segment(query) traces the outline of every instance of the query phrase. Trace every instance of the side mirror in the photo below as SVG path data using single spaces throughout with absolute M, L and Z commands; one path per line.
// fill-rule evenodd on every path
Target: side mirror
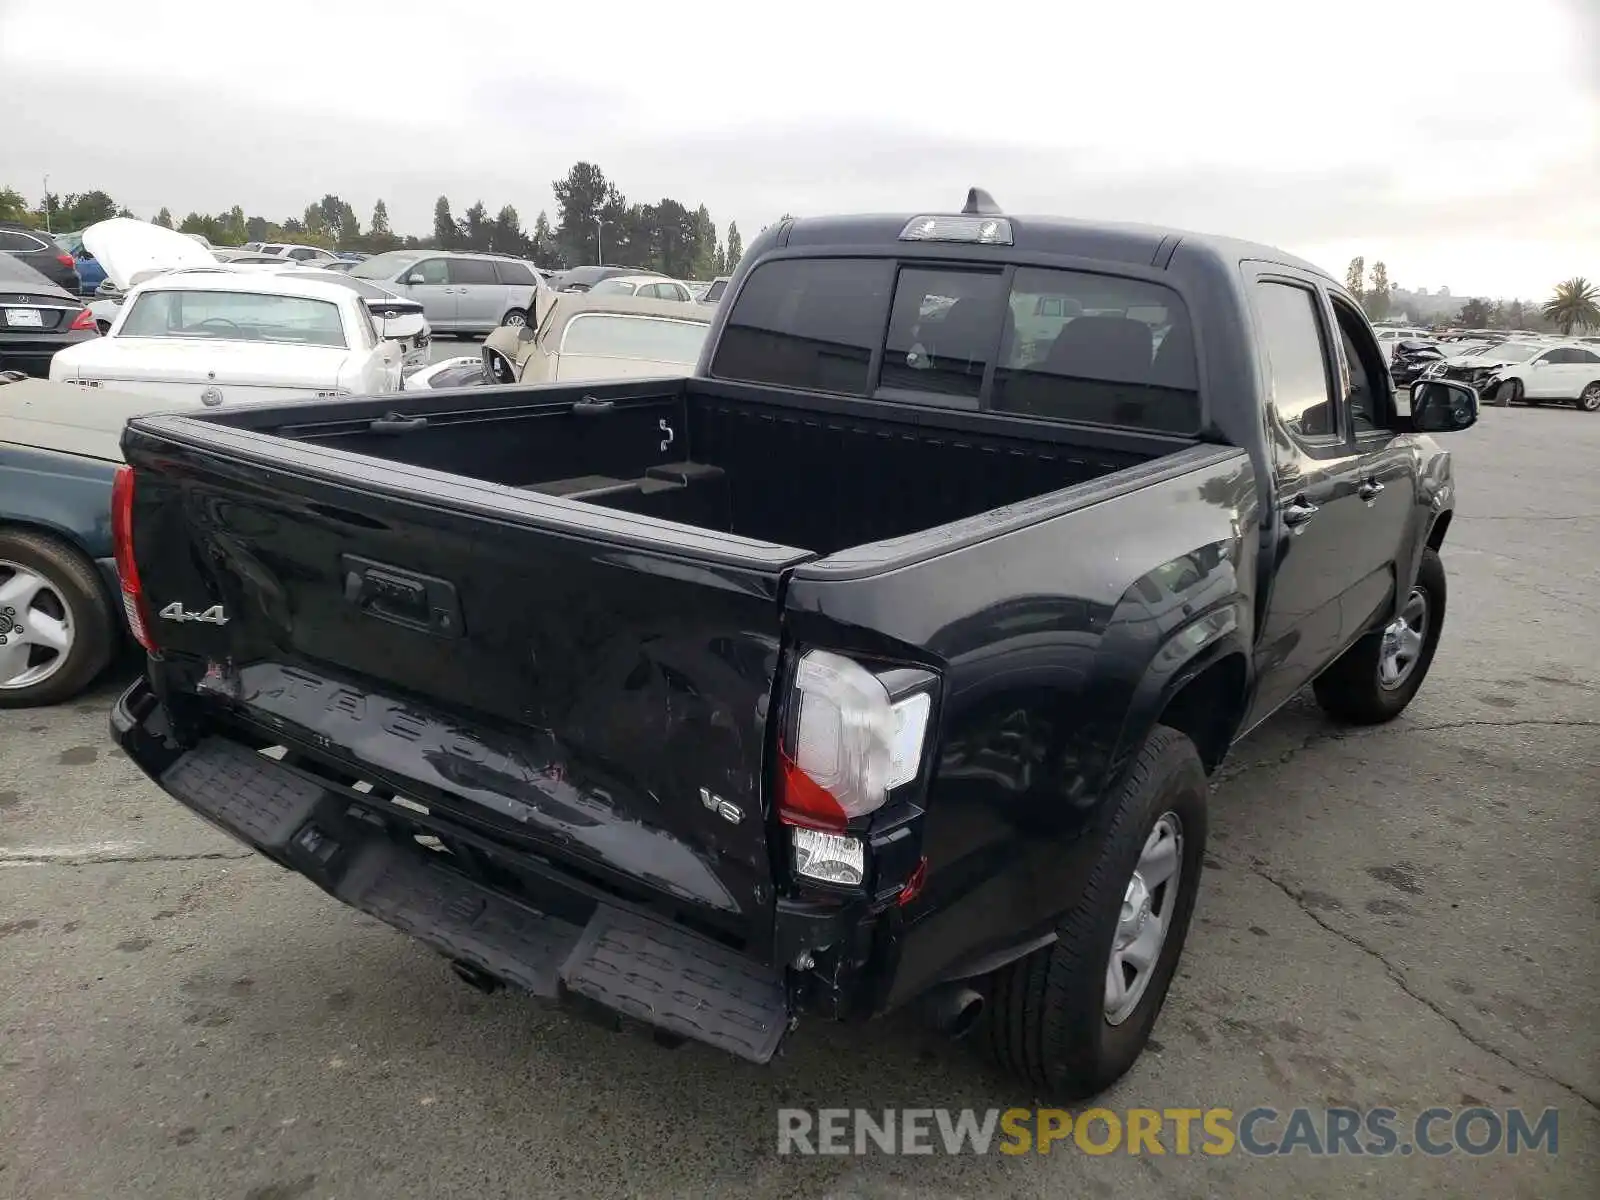
M 1479 414 L 1479 402 L 1476 390 L 1466 385 L 1445 380 L 1429 379 L 1413 384 L 1410 395 L 1412 431 L 1422 433 L 1445 433 L 1463 430 L 1476 424 Z
M 1540 359 L 1535 361 L 1532 365 L 1534 369 L 1541 369 L 1550 364 L 1548 359 Z
M 425 283 L 425 279 L 423 275 L 419 273 L 413 273 L 407 277 L 405 281 L 407 285 L 417 285 Z

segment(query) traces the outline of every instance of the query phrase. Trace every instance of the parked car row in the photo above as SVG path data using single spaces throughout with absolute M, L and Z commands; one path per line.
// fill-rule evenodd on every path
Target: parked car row
M 1464 356 L 1448 357 L 1427 367 L 1423 379 L 1449 379 L 1469 383 L 1487 400 L 1506 405 L 1521 403 L 1536 405 L 1548 402 L 1569 403 L 1586 412 L 1600 412 L 1600 348 L 1573 343 L 1526 342 L 1508 341 Z
M 1589 413 L 1600 409 L 1600 339 L 1562 336 L 1528 331 L 1450 330 L 1437 335 L 1425 330 L 1393 328 L 1376 331 L 1394 383 L 1404 386 L 1423 379 L 1449 379 L 1472 385 L 1483 399 L 1506 405 L 1517 403 L 1536 405 L 1548 402 L 1569 403 Z

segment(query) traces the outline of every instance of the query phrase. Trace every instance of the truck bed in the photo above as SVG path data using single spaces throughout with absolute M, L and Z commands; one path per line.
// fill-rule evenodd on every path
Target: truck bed
M 1075 429 L 984 414 L 936 413 L 865 401 L 820 408 L 814 396 L 797 405 L 772 389 L 730 387 L 694 380 L 564 387 L 479 389 L 340 403 L 235 410 L 203 415 L 206 420 L 401 464 L 827 556 L 862 544 L 902 537 L 1111 474 L 1187 447 L 1187 440 L 1112 431 Z

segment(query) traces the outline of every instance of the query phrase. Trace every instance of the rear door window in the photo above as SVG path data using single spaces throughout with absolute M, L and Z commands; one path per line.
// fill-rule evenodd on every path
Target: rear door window
M 743 286 L 718 343 L 711 371 L 714 376 L 726 379 L 859 396 L 869 394 L 873 355 L 883 336 L 896 263 L 888 259 L 811 258 L 769 261 L 753 271 Z
M 496 284 L 497 280 L 495 269 L 496 264 L 488 260 L 474 259 L 450 259 L 448 263 L 449 283 L 460 285 Z
M 535 285 L 535 278 L 530 268 L 524 263 L 512 261 L 496 261 L 492 265 L 500 283 L 508 285 L 531 286 Z

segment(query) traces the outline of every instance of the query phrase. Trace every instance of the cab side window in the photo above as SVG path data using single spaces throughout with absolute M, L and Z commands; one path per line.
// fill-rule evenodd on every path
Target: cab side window
M 1340 333 L 1340 352 L 1344 366 L 1340 383 L 1344 390 L 1346 411 L 1355 437 L 1386 433 L 1392 428 L 1388 390 L 1385 386 L 1380 353 L 1371 339 L 1360 316 L 1346 304 L 1335 298 L 1333 306 Z
M 1270 372 L 1272 400 L 1280 420 L 1294 438 L 1312 448 L 1332 447 L 1343 441 L 1339 428 L 1317 294 L 1309 288 L 1265 279 L 1256 285 L 1256 304 Z

